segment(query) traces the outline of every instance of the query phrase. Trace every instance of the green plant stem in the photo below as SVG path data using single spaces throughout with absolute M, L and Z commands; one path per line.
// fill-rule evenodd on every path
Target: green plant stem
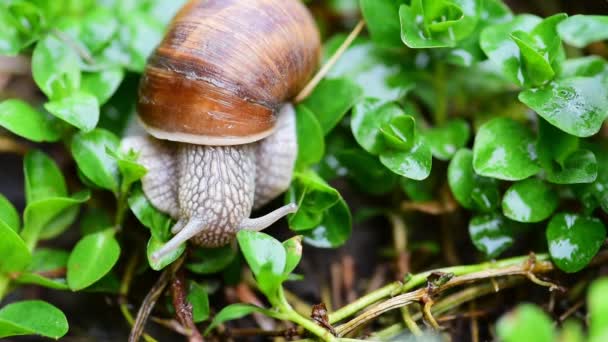
M 448 267 L 425 272 L 410 277 L 405 284 L 398 282 L 394 282 L 366 295 L 334 312 L 329 315 L 329 322 L 333 324 L 353 315 L 358 312 L 384 298 L 398 294 L 407 292 L 423 284 L 425 284 L 429 275 L 436 272 L 449 273 L 459 276 L 489 270 L 494 270 L 517 265 L 530 261 L 531 256 L 520 256 L 492 262 L 487 262 L 471 265 L 464 265 Z M 544 254 L 535 255 L 535 261 L 545 261 L 549 259 L 549 255 Z
M 279 309 L 285 316 L 285 318 L 299 325 L 320 338 L 325 341 L 332 342 L 337 341 L 336 337 L 335 337 L 326 329 L 307 318 L 302 316 L 294 310 L 291 306 L 287 301 L 284 294 L 282 287 L 279 290 L 279 302 L 275 304 Z
M 329 321 L 331 325 L 355 314 L 368 306 L 384 298 L 391 296 L 402 288 L 403 284 L 402 282 L 394 282 L 385 286 L 366 295 L 334 312 L 329 314 Z
M 6 275 L 0 275 L 0 302 L 1 302 L 7 292 L 8 288 L 10 284 L 10 280 L 8 276 Z
M 125 190 L 127 191 L 122 191 L 120 195 L 118 197 L 117 208 L 115 218 L 115 229 L 117 232 L 121 230 L 122 230 L 122 225 L 128 208 L 127 203 L 128 189 Z
M 410 314 L 408 307 L 402 307 L 401 310 L 402 318 L 405 324 L 412 333 L 412 334 L 416 336 L 420 336 L 422 335 L 422 331 Z

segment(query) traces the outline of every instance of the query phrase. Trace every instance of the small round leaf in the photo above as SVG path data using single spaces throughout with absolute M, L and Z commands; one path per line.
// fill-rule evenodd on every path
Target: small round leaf
M 559 268 L 569 273 L 574 273 L 584 268 L 591 260 L 595 255 L 603 243 L 606 236 L 606 232 L 604 224 L 596 218 L 567 213 L 561 213 L 554 216 L 549 223 L 547 228 L 546 235 L 549 247 L 549 252 L 553 260 Z
M 473 154 L 474 152 L 473 162 L 474 168 L 477 173 L 483 176 L 512 181 L 525 179 L 539 172 L 540 168 L 536 160 L 536 148 L 533 135 L 530 130 L 521 124 L 509 118 L 499 117 L 487 122 L 481 126 L 475 139 Z
M 506 192 L 503 198 L 502 205 L 503 212 L 505 216 L 515 221 L 522 222 L 539 222 L 549 217 L 558 206 L 558 194 L 546 183 L 539 179 L 531 178 L 513 184 Z

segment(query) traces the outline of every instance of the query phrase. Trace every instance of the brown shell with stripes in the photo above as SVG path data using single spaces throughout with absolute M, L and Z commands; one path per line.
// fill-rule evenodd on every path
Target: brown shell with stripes
M 282 104 L 295 96 L 313 74 L 319 60 L 320 48 L 320 36 L 312 16 L 300 0 L 190 0 L 175 16 L 166 35 L 149 60 L 140 84 L 137 108 L 140 120 L 146 130 L 156 138 L 202 145 L 233 145 L 254 142 L 271 134 L 275 124 L 277 111 Z

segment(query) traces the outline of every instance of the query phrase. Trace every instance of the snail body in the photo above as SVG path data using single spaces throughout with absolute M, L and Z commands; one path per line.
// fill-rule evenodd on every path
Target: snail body
M 312 17 L 299 0 L 191 0 L 183 7 L 173 20 L 166 36 L 150 58 L 140 84 L 137 108 L 139 121 L 149 135 L 128 137 L 123 140 L 122 148 L 139 151 L 139 161 L 149 170 L 142 180 L 143 192 L 155 207 L 178 221 L 172 229 L 175 236 L 152 256 L 157 259 L 170 252 L 189 239 L 198 245 L 210 247 L 220 246 L 230 242 L 240 229 L 261 230 L 298 208 L 291 203 L 259 218 L 249 218 L 251 211 L 264 205 L 286 190 L 290 183 L 297 152 L 294 108 L 288 101 L 300 90 L 313 73 L 319 58 L 320 38 Z

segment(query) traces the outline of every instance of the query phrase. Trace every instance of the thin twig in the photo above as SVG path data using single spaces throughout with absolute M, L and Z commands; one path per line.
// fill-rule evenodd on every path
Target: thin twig
M 159 278 L 144 299 L 135 319 L 129 338 L 129 342 L 137 342 L 142 334 L 145 324 L 158 299 L 164 291 L 166 287 L 184 261 L 184 257 L 182 257 L 170 265 L 162 272 Z
M 585 305 L 586 301 L 585 299 L 581 299 L 572 306 L 561 315 L 559 317 L 559 322 L 563 322 L 564 321 L 573 314 L 577 311 L 583 306 Z
M 129 310 L 128 303 L 128 295 L 137 264 L 138 260 L 138 253 L 134 252 L 129 259 L 127 263 L 123 277 L 120 284 L 119 293 L 119 307 L 122 314 L 129 326 L 133 327 L 134 321 L 132 314 Z M 158 341 L 146 333 L 144 332 L 143 337 L 146 342 L 156 342 Z
M 172 280 L 170 286 L 172 298 L 172 302 L 175 309 L 177 319 L 182 326 L 188 329 L 190 333 L 188 336 L 190 342 L 202 342 L 203 338 L 196 326 L 193 319 L 192 305 L 187 300 L 187 293 L 185 277 L 182 271 L 177 271 Z
M 477 317 L 478 316 L 472 316 L 471 314 L 470 328 L 471 338 L 472 342 L 479 342 L 479 323 Z M 477 312 L 476 311 L 476 303 L 475 301 L 471 301 L 469 307 L 469 313 Z
M 322 68 L 321 68 L 313 78 L 301 91 L 294 99 L 294 103 L 298 103 L 302 101 L 307 98 L 318 84 L 335 64 L 356 38 L 360 33 L 365 25 L 365 22 L 361 19 L 346 39 L 338 49 Z

